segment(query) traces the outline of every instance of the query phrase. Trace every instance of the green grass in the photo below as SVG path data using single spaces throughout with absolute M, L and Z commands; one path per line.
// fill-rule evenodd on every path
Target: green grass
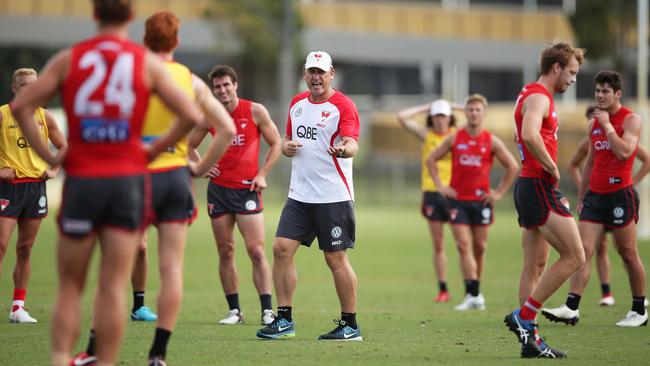
M 357 205 L 357 247 L 349 253 L 359 279 L 358 319 L 364 336 L 364 342 L 338 343 L 317 342 L 317 336 L 334 327 L 331 319 L 339 316 L 339 308 L 330 273 L 318 248 L 301 248 L 297 255 L 299 282 L 294 304 L 297 335 L 294 339 L 278 341 L 257 340 L 254 333 L 259 327 L 259 305 L 250 275 L 250 264 L 240 243 L 237 258 L 240 278 L 240 298 L 247 324 L 240 326 L 220 326 L 216 323 L 227 311 L 217 272 L 217 254 L 203 206 L 198 221 L 191 227 L 185 263 L 185 294 L 182 311 L 168 349 L 168 360 L 171 365 L 251 365 L 255 364 L 312 365 L 476 365 L 528 364 L 532 362 L 519 359 L 519 345 L 502 323 L 503 317 L 517 304 L 517 285 L 521 265 L 520 232 L 511 206 L 504 202 L 499 208 L 491 232 L 482 289 L 487 301 L 487 310 L 480 312 L 457 313 L 451 307 L 462 299 L 463 286 L 451 237 L 447 232 L 451 304 L 434 304 L 435 280 L 431 262 L 431 246 L 425 222 L 419 215 L 417 207 L 402 208 Z M 570 358 L 563 362 L 577 365 L 622 364 L 634 365 L 647 364 L 646 354 L 650 344 L 648 328 L 622 329 L 613 326 L 628 310 L 631 296 L 624 271 L 616 254 L 611 250 L 613 267 L 612 284 L 618 303 L 614 308 L 599 308 L 596 304 L 599 293 L 597 280 L 592 280 L 583 298 L 580 324 L 575 327 L 552 324 L 541 318 L 541 331 L 550 344 L 568 352 Z M 49 343 L 48 325 L 56 286 L 53 255 L 56 232 L 51 215 L 44 223 L 33 253 L 33 270 L 28 293 L 28 309 L 40 322 L 36 325 L 12 325 L 7 321 L 12 289 L 11 272 L 15 258 L 12 240 L 0 284 L 0 365 L 42 365 L 48 363 Z M 128 322 L 119 365 L 143 365 L 153 336 L 154 325 Z M 97 273 L 93 269 L 84 298 L 81 337 L 77 349 L 84 349 L 90 323 L 90 305 Z M 267 202 L 266 215 L 268 244 L 267 252 L 271 257 L 271 242 L 282 204 Z M 158 284 L 155 250 L 156 245 L 152 242 L 147 304 L 153 306 Z M 547 304 L 554 305 L 562 303 L 567 289 L 565 285 Z M 644 263 L 650 263 L 650 246 L 645 242 L 639 244 Z

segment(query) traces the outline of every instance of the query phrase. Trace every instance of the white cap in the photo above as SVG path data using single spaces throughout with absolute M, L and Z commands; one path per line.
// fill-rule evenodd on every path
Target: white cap
M 308 68 L 316 67 L 324 71 L 329 71 L 332 67 L 332 59 L 328 53 L 323 51 L 312 51 L 307 55 L 305 65 L 305 69 L 310 69 Z
M 441 114 L 447 116 L 451 116 L 452 112 L 452 109 L 450 104 L 448 101 L 441 99 L 437 100 L 436 100 L 431 104 L 430 111 L 430 115 L 436 115 Z

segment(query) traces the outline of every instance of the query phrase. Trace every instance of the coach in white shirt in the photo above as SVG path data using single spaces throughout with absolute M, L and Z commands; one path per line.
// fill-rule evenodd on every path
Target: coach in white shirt
M 346 249 L 354 247 L 355 235 L 355 220 L 353 208 L 354 194 L 352 175 L 352 158 L 358 150 L 359 120 L 357 108 L 349 98 L 330 86 L 335 74 L 330 55 L 321 51 L 308 53 L 303 76 L 308 90 L 294 97 L 291 103 L 285 135 L 282 142 L 282 153 L 292 159 L 292 171 L 288 197 L 279 222 L 274 245 L 273 279 L 278 303 L 278 314 L 273 323 L 257 332 L 257 337 L 271 339 L 295 336 L 291 305 L 297 282 L 297 274 L 293 258 L 300 245 L 310 246 L 316 237 L 332 274 L 341 306 L 341 318 L 335 320 L 336 328 L 330 332 L 320 336 L 318 340 L 363 340 L 356 319 L 357 278 L 348 259 Z

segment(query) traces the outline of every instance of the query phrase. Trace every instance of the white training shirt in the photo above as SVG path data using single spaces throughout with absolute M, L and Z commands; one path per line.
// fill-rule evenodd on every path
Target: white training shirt
M 308 203 L 328 203 L 354 200 L 353 176 L 352 171 L 352 158 L 336 158 L 327 153 L 328 146 L 334 146 L 341 141 L 341 137 L 346 136 L 358 139 L 359 133 L 359 120 L 357 108 L 348 97 L 337 91 L 326 101 L 318 103 L 310 102 L 308 91 L 297 95 L 291 102 L 286 131 L 286 135 L 292 140 L 296 141 L 302 145 L 292 160 L 291 178 L 288 197 L 297 201 Z

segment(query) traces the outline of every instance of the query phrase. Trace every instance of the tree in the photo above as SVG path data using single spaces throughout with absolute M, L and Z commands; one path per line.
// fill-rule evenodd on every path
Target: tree
M 242 53 L 235 59 L 227 60 L 232 64 L 245 76 L 245 82 L 240 86 L 242 94 L 261 99 L 274 99 L 278 94 L 276 89 L 272 87 L 278 84 L 279 73 L 277 72 L 282 46 L 282 39 L 284 12 L 284 1 L 254 0 L 215 0 L 216 5 L 211 16 L 219 18 L 232 24 L 241 40 L 243 45 Z M 294 30 L 299 27 L 299 21 L 294 16 L 293 23 Z M 294 39 L 294 51 L 299 49 Z M 260 88 L 260 85 L 265 85 L 270 87 Z M 294 52 L 294 56 L 298 57 L 298 53 Z
M 591 60 L 609 62 L 617 69 L 624 72 L 632 66 L 633 62 L 631 50 L 635 47 L 633 37 L 636 26 L 636 1 L 586 0 L 578 0 L 575 13 L 571 16 L 570 20 L 578 39 L 579 45 L 587 49 L 587 55 Z
M 10 46 L 0 47 L 0 105 L 8 103 L 13 99 L 13 94 L 11 90 L 11 86 L 13 73 L 16 69 L 25 67 L 32 68 L 39 72 L 42 70 L 46 62 L 57 50 L 51 49 L 45 49 L 33 47 Z M 58 105 L 58 100 L 54 100 L 50 105 Z

